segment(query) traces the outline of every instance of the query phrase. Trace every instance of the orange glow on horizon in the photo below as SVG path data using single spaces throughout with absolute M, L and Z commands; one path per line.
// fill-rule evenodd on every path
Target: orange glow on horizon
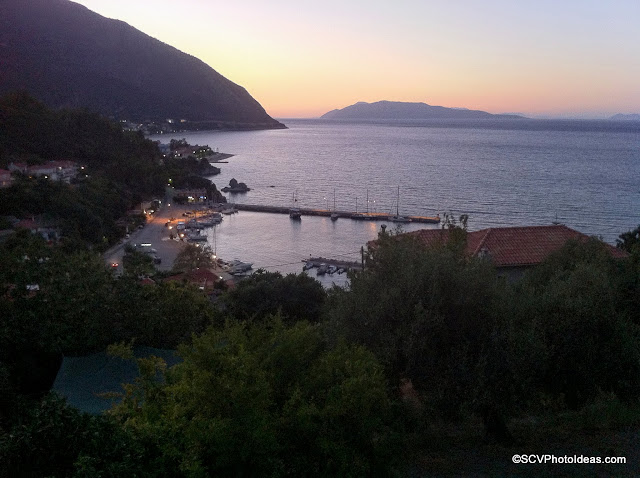
M 122 20 L 152 36 L 204 61 L 225 77 L 245 88 L 275 118 L 315 117 L 360 101 L 373 102 L 382 100 L 423 102 L 433 105 L 477 109 L 493 113 L 517 112 L 527 115 L 603 115 L 640 112 L 640 32 L 634 19 L 640 18 L 640 2 L 622 0 L 614 5 L 587 2 L 574 5 L 570 2 L 531 4 L 490 0 L 478 5 L 454 2 L 422 2 L 407 0 L 385 5 L 327 0 L 321 4 L 303 4 L 289 0 L 262 2 L 255 0 L 215 5 L 197 0 L 184 0 L 179 5 L 169 0 L 76 0 L 99 14 Z

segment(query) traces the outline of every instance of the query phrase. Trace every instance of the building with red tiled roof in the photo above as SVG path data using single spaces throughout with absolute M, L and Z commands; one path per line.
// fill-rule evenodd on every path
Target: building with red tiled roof
M 560 249 L 570 240 L 585 241 L 590 237 L 564 225 L 550 225 L 548 226 L 531 226 L 491 228 L 468 232 L 465 253 L 469 256 L 484 257 L 490 259 L 498 270 L 513 279 L 520 277 L 525 270 L 542 262 L 554 252 Z M 449 239 L 449 229 L 424 229 L 404 234 L 402 236 L 413 237 L 425 246 L 430 247 L 446 243 Z M 609 245 L 605 245 L 614 258 L 623 258 L 629 256 L 626 252 Z
M 185 281 L 194 285 L 206 292 L 211 292 L 215 286 L 222 278 L 220 275 L 209 269 L 205 268 L 198 268 L 190 272 L 176 274 L 165 279 L 165 281 L 171 282 L 172 281 Z

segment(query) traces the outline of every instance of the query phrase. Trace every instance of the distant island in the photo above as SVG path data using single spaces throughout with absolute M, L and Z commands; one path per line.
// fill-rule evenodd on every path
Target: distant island
M 640 114 L 617 114 L 615 115 L 614 115 L 609 118 L 610 120 L 619 121 L 640 121 Z
M 372 120 L 441 119 L 515 119 L 524 118 L 523 116 L 508 114 L 491 114 L 483 111 L 460 108 L 451 108 L 439 106 L 432 106 L 425 103 L 405 102 L 380 101 L 373 103 L 360 102 L 347 107 L 330 111 L 321 116 L 322 119 L 331 119 Z
M 202 61 L 149 36 L 121 21 L 106 18 L 76 3 L 66 0 L 3 0 L 0 24 L 0 96 L 13 91 L 25 91 L 52 108 L 86 108 L 113 119 L 135 123 L 162 122 L 158 129 L 165 132 L 208 129 L 241 130 L 287 128 L 283 124 L 270 117 L 259 103 L 242 87 L 228 80 Z M 211 20 L 204 20 L 203 32 L 211 28 Z

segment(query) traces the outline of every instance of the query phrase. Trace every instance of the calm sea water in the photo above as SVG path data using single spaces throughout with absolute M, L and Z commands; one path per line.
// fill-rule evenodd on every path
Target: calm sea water
M 222 152 L 236 154 L 221 166 L 222 174 L 211 178 L 220 189 L 233 177 L 253 189 L 247 194 L 227 195 L 230 202 L 292 206 L 294 195 L 300 207 L 333 207 L 335 190 L 336 207 L 341 210 L 391 212 L 409 215 L 468 214 L 470 230 L 488 227 L 549 224 L 557 220 L 586 234 L 599 236 L 613 244 L 618 235 L 640 224 L 640 123 L 600 121 L 517 121 L 434 123 L 414 122 L 386 123 L 340 123 L 317 120 L 283 120 L 290 129 L 252 132 L 196 132 L 151 137 L 166 143 L 172 138 L 186 138 L 190 143 L 206 144 Z M 302 258 L 317 255 L 358 259 L 361 245 L 376 237 L 381 223 L 359 222 L 343 219 L 333 223 L 327 218 L 303 217 L 299 224 L 283 215 L 242 212 L 224 220 L 215 232 L 218 254 L 225 259 L 238 258 L 272 270 L 299 272 Z M 410 230 L 433 226 L 410 224 L 404 228 Z

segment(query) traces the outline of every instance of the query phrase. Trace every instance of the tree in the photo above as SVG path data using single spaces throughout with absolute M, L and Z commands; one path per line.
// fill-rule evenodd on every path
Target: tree
M 238 283 L 236 287 L 230 291 L 223 297 L 228 313 L 237 320 L 262 320 L 268 316 L 279 312 L 285 322 L 290 323 L 300 320 L 305 320 L 314 323 L 319 321 L 326 296 L 326 292 L 319 282 L 305 274 L 289 274 L 283 277 L 279 272 L 267 272 L 263 270 L 258 270 L 249 277 Z
M 638 280 L 629 260 L 614 260 L 604 244 L 596 239 L 583 243 L 571 241 L 542 264 L 525 276 L 518 295 L 521 314 L 541 332 L 541 339 L 547 355 L 541 387 L 548 392 L 562 397 L 570 408 L 578 408 L 601 392 L 614 393 L 621 399 L 635 399 L 640 391 L 640 330 L 638 322 Z
M 626 232 L 619 235 L 619 237 L 616 241 L 616 247 L 624 250 L 630 253 L 640 255 L 640 225 L 632 230 Z
M 510 366 L 512 360 L 498 360 L 495 354 L 508 350 L 507 334 L 499 333 L 509 324 L 498 319 L 507 316 L 509 300 L 505 283 L 499 279 L 491 264 L 482 259 L 465 257 L 460 248 L 442 245 L 428 249 L 405 236 L 382 235 L 377 246 L 369 251 L 364 271 L 351 276 L 351 285 L 348 291 L 337 289 L 331 291 L 328 300 L 328 318 L 338 336 L 344 334 L 349 341 L 368 346 L 385 366 L 389 380 L 395 387 L 404 379 L 409 379 L 425 402 L 440 418 L 459 419 L 465 410 L 473 410 L 485 418 L 488 431 L 496 429 L 500 438 L 509 438 L 505 427 L 494 427 L 499 417 L 508 412 L 516 396 L 506 392 L 505 382 L 489 380 L 489 376 L 511 378 L 515 372 Z M 497 370 L 496 364 L 508 366 L 506 370 Z
M 288 329 L 277 318 L 263 323 L 247 325 L 229 322 L 221 331 L 211 329 L 194 340 L 193 346 L 179 348 L 184 362 L 168 370 L 165 382 L 156 380 L 162 364 L 151 359 L 141 363 L 141 369 L 146 372 L 136 384 L 127 387 L 124 400 L 113 413 L 139 434 L 153 434 L 169 464 L 168 468 L 190 476 L 220 475 L 225 476 L 346 476 L 387 475 L 394 462 L 394 449 L 390 431 L 392 412 L 381 368 L 372 355 L 362 347 L 342 343 L 331 349 L 324 342 L 318 327 L 302 322 Z
M 136 278 L 153 275 L 155 269 L 152 257 L 148 254 L 137 250 L 130 246 L 125 246 L 125 253 L 123 257 L 123 266 L 125 274 L 129 275 Z
M 210 268 L 214 267 L 213 254 L 209 246 L 202 247 L 202 248 L 192 244 L 186 244 L 178 254 L 174 262 L 173 271 L 190 272 L 198 268 Z
M 69 476 L 73 477 L 106 476 L 159 476 L 158 470 L 153 469 L 151 459 L 157 452 L 151 443 L 142 443 L 113 420 L 103 416 L 94 416 L 82 413 L 66 405 L 63 400 L 53 395 L 49 395 L 39 402 L 22 402 L 20 414 L 13 415 L 14 420 L 8 427 L 6 433 L 0 429 L 0 452 L 3 476 L 22 477 L 45 476 L 58 477 Z

